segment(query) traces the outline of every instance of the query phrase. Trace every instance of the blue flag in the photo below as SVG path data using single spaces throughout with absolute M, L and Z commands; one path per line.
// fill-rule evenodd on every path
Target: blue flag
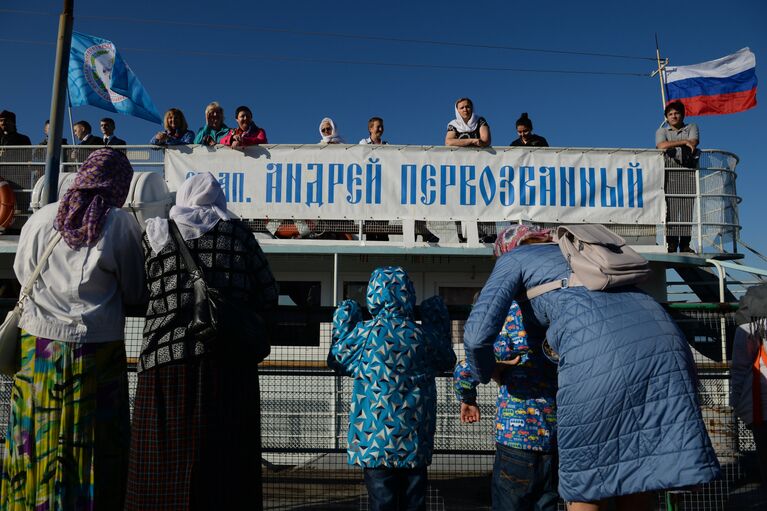
M 161 124 L 162 119 L 144 87 L 118 52 L 112 42 L 101 38 L 74 32 L 72 38 L 68 76 L 68 84 L 71 106 L 91 105 L 106 110 L 137 117 Z

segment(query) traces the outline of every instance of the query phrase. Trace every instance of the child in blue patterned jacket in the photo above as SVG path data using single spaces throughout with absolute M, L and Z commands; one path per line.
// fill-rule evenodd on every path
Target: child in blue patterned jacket
M 451 345 L 449 320 L 446 307 L 439 296 L 431 298 L 421 303 L 421 326 L 414 320 L 415 298 L 414 286 L 402 267 L 381 267 L 372 272 L 367 292 L 367 306 L 373 318 L 363 322 L 360 305 L 352 300 L 344 300 L 333 315 L 332 343 L 328 357 L 328 365 L 341 374 L 354 378 L 348 437 L 348 463 L 363 467 L 370 511 L 424 510 L 427 481 L 427 467 L 431 462 L 436 421 L 436 373 L 452 369 L 456 359 Z
M 503 327 L 493 345 L 496 362 L 496 380 L 499 385 L 495 426 L 496 438 L 496 457 L 494 465 L 492 486 L 493 511 L 519 511 L 530 510 L 553 511 L 557 509 L 556 408 L 556 365 L 547 359 L 543 352 L 543 343 L 538 339 L 529 336 L 524 326 L 520 308 L 516 301 L 511 305 Z M 480 420 L 480 411 L 476 401 L 478 381 L 473 375 L 468 363 L 462 359 L 454 369 L 454 391 L 461 404 L 460 417 L 463 423 L 474 423 Z

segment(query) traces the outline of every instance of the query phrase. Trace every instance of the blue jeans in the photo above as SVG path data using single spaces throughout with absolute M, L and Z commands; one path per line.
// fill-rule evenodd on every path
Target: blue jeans
M 411 468 L 398 468 L 380 467 L 378 468 L 364 468 L 364 478 L 368 493 L 368 503 L 369 511 L 426 511 L 427 467 Z
M 556 452 L 550 453 L 510 448 L 496 443 L 496 455 L 494 464 L 492 486 L 492 511 L 556 511 L 558 502 L 557 485 L 558 462 Z

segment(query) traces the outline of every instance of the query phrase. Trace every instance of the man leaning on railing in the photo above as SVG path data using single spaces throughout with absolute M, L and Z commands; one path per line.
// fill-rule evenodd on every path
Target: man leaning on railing
M 697 168 L 700 152 L 698 148 L 699 140 L 699 132 L 697 124 L 684 124 L 685 108 L 682 102 L 675 101 L 668 104 L 664 111 L 667 125 L 659 127 L 656 133 L 656 148 L 665 151 L 666 161 L 672 160 L 671 166 L 680 166 L 688 168 Z M 667 229 L 673 229 L 673 233 L 666 236 L 668 252 L 675 253 L 678 247 L 680 252 L 693 252 L 690 247 L 691 235 L 691 227 L 688 223 L 670 228 L 667 223 Z M 678 193 L 680 186 L 686 191 L 695 189 L 695 174 L 690 172 L 667 172 L 665 187 L 666 192 Z M 667 209 L 667 221 L 686 223 L 692 221 L 692 205 L 689 200 L 675 200 Z

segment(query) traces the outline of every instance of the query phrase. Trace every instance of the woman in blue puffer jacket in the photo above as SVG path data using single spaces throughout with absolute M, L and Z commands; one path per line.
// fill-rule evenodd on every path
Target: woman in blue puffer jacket
M 559 495 L 570 502 L 570 511 L 597 510 L 601 500 L 618 496 L 618 509 L 649 509 L 647 492 L 706 483 L 720 476 L 719 466 L 701 416 L 691 351 L 681 331 L 658 303 L 649 296 L 633 287 L 616 288 L 605 291 L 590 291 L 584 287 L 572 287 L 548 292 L 522 304 L 525 325 L 547 328 L 547 340 L 559 355 L 557 404 L 560 469 Z M 526 289 L 569 276 L 570 270 L 557 244 L 524 244 L 529 238 L 539 242 L 542 230 L 516 225 L 500 235 L 497 243 L 511 244 L 512 249 L 499 258 L 466 324 L 464 340 L 467 359 L 481 383 L 489 382 L 494 366 L 493 343 L 514 298 Z
M 373 318 L 363 322 L 360 306 L 353 300 L 346 300 L 339 305 L 333 317 L 332 343 L 328 359 L 328 365 L 341 374 L 354 378 L 348 434 L 348 463 L 363 467 L 365 482 L 368 490 L 370 510 L 424 510 L 427 481 L 427 467 L 431 462 L 436 422 L 436 373 L 452 369 L 457 360 L 451 345 L 449 316 L 441 297 L 430 298 L 421 303 L 421 326 L 415 322 L 414 315 L 416 297 L 412 282 L 402 267 L 381 267 L 372 272 L 367 292 L 367 306 Z

